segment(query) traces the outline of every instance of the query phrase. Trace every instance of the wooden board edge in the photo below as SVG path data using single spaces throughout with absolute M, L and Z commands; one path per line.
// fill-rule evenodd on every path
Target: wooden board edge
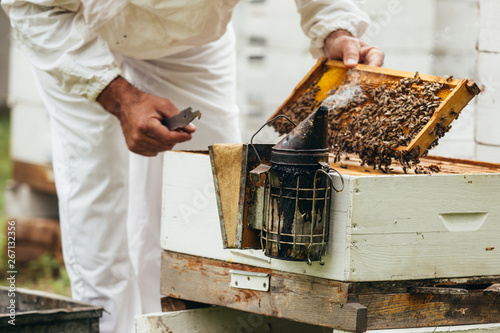
M 365 306 L 359 303 L 355 302 L 351 302 L 346 304 L 346 306 L 350 311 L 355 312 L 355 316 L 356 320 L 355 325 L 355 331 L 356 333 L 360 332 L 364 332 L 367 330 L 368 326 L 368 308 Z
M 213 145 L 209 145 L 208 148 L 210 159 L 211 166 L 214 185 L 216 196 L 215 194 L 218 211 L 220 223 L 221 234 L 223 242 L 223 247 L 228 249 L 228 243 L 227 236 L 225 230 L 225 226 L 224 222 L 222 206 L 219 187 L 215 162 L 215 158 L 213 149 Z
M 447 162 L 457 164 L 463 164 L 467 165 L 483 167 L 493 169 L 500 169 L 500 163 L 488 162 L 475 160 L 445 157 L 433 155 L 428 155 L 424 157 L 426 158 L 425 159 L 433 160 L 439 162 Z
M 429 81 L 441 83 L 444 83 L 450 86 L 457 86 L 461 81 L 460 79 L 448 78 L 426 74 L 422 74 L 417 72 L 411 72 L 392 69 L 384 67 L 378 67 L 361 64 L 358 64 L 354 69 L 360 71 L 383 75 L 393 76 L 403 78 L 412 78 L 418 73 L 418 76 L 424 81 Z M 329 60 L 324 63 L 328 67 L 333 67 L 346 68 L 342 61 L 335 60 Z
M 246 191 L 246 187 L 248 168 L 247 162 L 248 156 L 248 144 L 242 144 L 241 168 L 240 179 L 239 197 L 239 201 L 237 217 L 236 236 L 235 241 L 235 248 L 240 249 L 242 248 L 243 241 L 243 237 L 244 229 L 246 229 L 246 224 L 244 220 L 244 214 Z
M 162 255 L 161 270 L 161 294 L 165 296 L 231 308 L 278 318 L 283 318 L 314 325 L 334 328 L 354 332 L 362 332 L 366 330 L 367 311 L 363 305 L 349 302 L 347 297 L 348 283 L 293 273 L 284 272 L 265 268 L 223 261 L 168 251 L 164 251 Z M 230 287 L 230 270 L 269 274 L 270 282 L 270 292 Z M 284 302 L 288 302 L 287 306 L 283 306 Z
M 402 151 L 409 153 L 417 149 L 418 153 L 417 157 L 421 157 L 427 150 L 430 145 L 439 137 L 437 129 L 439 125 L 446 129 L 458 116 L 463 109 L 475 95 L 471 94 L 467 87 L 468 81 L 464 78 L 459 84 L 440 105 L 428 122 L 413 139 Z
M 467 294 L 452 294 L 448 295 L 438 294 L 415 294 L 405 293 L 383 294 L 360 295 L 359 299 L 360 303 L 369 304 L 368 330 L 378 330 L 400 328 L 429 327 L 457 325 L 489 324 L 498 322 L 500 305 L 500 297 L 483 295 L 482 291 L 475 290 Z

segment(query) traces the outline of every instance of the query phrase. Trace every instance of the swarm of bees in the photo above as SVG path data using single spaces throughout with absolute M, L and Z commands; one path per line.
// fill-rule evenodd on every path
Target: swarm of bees
M 283 108 L 282 114 L 288 117 L 293 123 L 297 125 L 309 116 L 321 103 L 315 99 L 316 94 L 320 91 L 320 87 L 314 85 L 314 88 L 309 89 L 301 96 L 287 107 Z M 271 124 L 274 128 L 280 135 L 287 134 L 295 127 L 291 123 L 282 118 L 278 118 L 276 121 Z
M 330 96 L 320 103 L 315 98 L 318 87 L 309 90 L 293 103 L 283 110 L 283 114 L 289 117 L 297 124 L 303 120 L 315 109 L 321 104 L 329 106 L 330 130 L 329 142 L 336 162 L 340 161 L 342 154 L 347 153 L 353 153 L 359 156 L 362 163 L 385 172 L 389 171 L 393 160 L 399 161 L 405 171 L 413 167 L 416 173 L 428 173 L 418 166 L 420 151 L 409 152 L 396 149 L 401 146 L 407 146 L 429 121 L 442 100 L 438 94 L 443 89 L 449 89 L 444 83 L 423 82 L 417 74 L 412 78 L 404 78 L 392 85 L 386 84 L 376 87 L 365 85 L 361 86 L 354 82 L 350 84 L 345 84 L 330 92 Z M 438 137 L 431 145 L 429 149 L 437 145 L 437 141 L 451 128 L 440 123 L 436 126 L 434 134 Z M 274 124 L 276 130 L 281 134 L 289 133 L 293 126 L 282 120 Z M 342 98 L 336 99 L 350 89 L 349 99 Z

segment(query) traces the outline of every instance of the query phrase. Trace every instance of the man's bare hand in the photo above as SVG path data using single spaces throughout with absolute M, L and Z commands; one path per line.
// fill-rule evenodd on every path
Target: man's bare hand
M 146 156 L 155 156 L 160 152 L 172 149 L 176 143 L 184 142 L 191 139 L 191 135 L 195 130 L 194 125 L 190 124 L 180 130 L 170 131 L 168 128 L 161 124 L 161 120 L 172 116 L 180 112 L 178 108 L 168 99 L 145 93 L 136 88 L 122 77 L 116 77 L 103 91 L 99 96 L 97 100 L 106 110 L 116 116 L 120 121 L 128 148 L 132 152 Z
M 374 66 L 382 66 L 384 61 L 384 52 L 377 47 L 370 45 L 351 35 L 348 31 L 342 30 L 338 30 L 333 32 L 326 38 L 324 48 L 325 56 L 330 59 L 343 60 L 346 67 L 351 68 L 355 67 L 359 63 Z

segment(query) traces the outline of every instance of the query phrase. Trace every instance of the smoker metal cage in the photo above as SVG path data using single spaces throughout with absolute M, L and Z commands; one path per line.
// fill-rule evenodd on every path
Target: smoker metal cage
M 326 252 L 326 246 L 328 242 L 330 206 L 332 201 L 332 188 L 335 189 L 332 175 L 327 172 L 334 169 L 327 169 L 319 168 L 311 175 L 303 174 L 293 178 L 292 185 L 295 181 L 295 187 L 289 186 L 290 181 L 285 185 L 283 180 L 271 170 L 267 174 L 265 190 L 265 199 L 264 216 L 261 231 L 261 244 L 267 256 L 281 259 L 301 261 L 307 261 L 310 265 L 314 260 L 323 263 L 321 258 Z

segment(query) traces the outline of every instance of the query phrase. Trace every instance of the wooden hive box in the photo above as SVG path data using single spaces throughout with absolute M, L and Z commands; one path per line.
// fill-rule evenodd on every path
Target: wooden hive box
M 343 191 L 334 194 L 331 212 L 329 243 L 323 266 L 316 262 L 310 266 L 303 262 L 286 261 L 268 258 L 258 249 L 237 250 L 223 247 L 219 218 L 209 154 L 182 152 L 166 152 L 165 159 L 161 244 L 163 249 L 176 252 L 341 281 L 382 281 L 500 275 L 500 201 L 497 196 L 500 185 L 500 165 L 469 161 L 440 158 L 422 158 L 424 169 L 439 168 L 440 173 L 424 174 L 405 174 L 396 168 L 390 174 L 368 172 L 353 159 L 335 167 L 343 173 L 345 187 Z

